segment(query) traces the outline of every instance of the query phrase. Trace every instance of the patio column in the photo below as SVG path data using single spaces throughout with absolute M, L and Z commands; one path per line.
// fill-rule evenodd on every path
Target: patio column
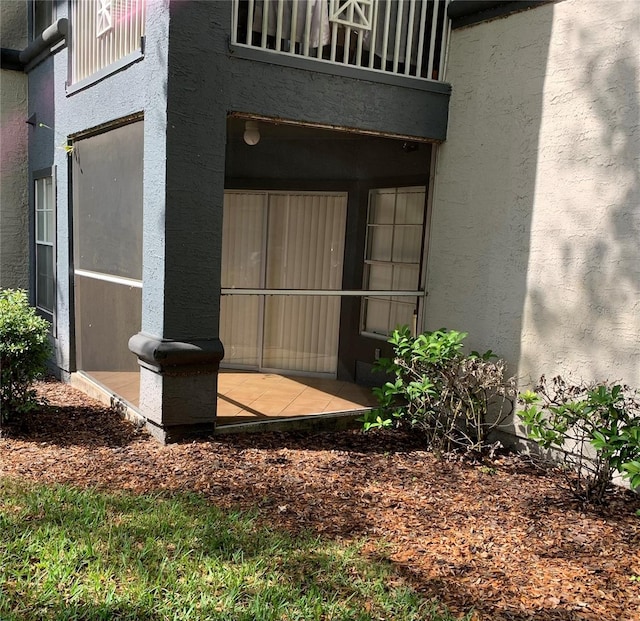
M 168 13 L 177 10 L 171 2 L 169 11 L 163 3 L 153 3 L 155 15 L 149 17 L 146 28 L 157 31 L 148 40 L 163 42 L 147 50 L 166 70 L 166 80 L 151 75 L 147 87 L 147 105 L 145 109 L 142 331 L 130 339 L 129 348 L 138 356 L 140 367 L 140 412 L 147 420 L 149 429 L 161 442 L 170 442 L 189 435 L 213 429 L 216 415 L 217 372 L 224 351 L 219 338 L 220 276 L 225 159 L 226 109 L 204 94 L 191 59 L 179 53 L 190 33 L 173 25 Z

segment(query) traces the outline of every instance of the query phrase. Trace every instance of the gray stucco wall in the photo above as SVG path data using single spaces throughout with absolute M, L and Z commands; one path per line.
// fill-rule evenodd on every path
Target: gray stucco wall
M 71 244 L 72 238 L 70 211 L 70 157 L 62 147 L 69 138 L 134 114 L 142 114 L 145 107 L 146 87 L 146 73 L 152 61 L 147 62 L 147 69 L 140 63 L 133 64 L 123 71 L 116 73 L 86 89 L 68 95 L 65 87 L 68 71 L 68 47 L 64 47 L 29 71 L 29 114 L 35 114 L 38 122 L 43 122 L 52 129 L 37 126 L 29 129 L 30 172 L 54 167 L 57 195 L 56 241 L 57 259 L 56 290 L 56 362 L 63 375 L 75 370 L 73 339 L 73 288 Z M 58 2 L 56 6 L 56 18 L 68 17 L 68 2 Z M 33 196 L 30 197 L 30 209 L 33 210 Z M 163 142 L 161 135 L 158 144 Z
M 188 93 L 199 93 L 205 96 L 201 103 L 204 109 L 214 101 L 230 112 L 250 112 L 268 117 L 401 135 L 418 136 L 439 140 L 445 139 L 448 102 L 445 85 L 434 85 L 434 94 L 418 88 L 399 88 L 367 77 L 366 72 L 356 79 L 271 64 L 268 55 L 265 62 L 256 62 L 242 58 L 240 49 L 229 55 L 229 26 L 231 19 L 231 3 L 199 1 L 187 4 L 177 2 L 172 5 L 171 26 L 171 79 L 179 78 L 185 88 L 175 96 L 188 97 Z M 209 68 L 207 72 L 192 72 L 189 68 L 201 66 L 205 58 Z
M 134 115 L 144 116 L 144 237 L 142 330 L 149 336 L 181 340 L 216 339 L 218 331 L 221 225 L 225 172 L 227 114 L 235 112 L 377 132 L 440 140 L 445 137 L 448 102 L 447 89 L 440 86 L 433 92 L 384 84 L 371 80 L 340 77 L 250 60 L 229 55 L 230 2 L 170 2 L 162 0 L 147 3 L 144 58 L 79 91 L 68 92 L 66 85 L 70 50 L 64 46 L 29 73 L 30 110 L 54 129 L 36 128 L 30 132 L 31 171 L 55 166 L 57 189 L 57 363 L 64 372 L 74 371 L 73 318 L 73 289 L 71 240 L 69 155 L 61 148 L 66 139 L 78 138 Z M 163 393 L 180 402 L 170 390 L 156 386 L 154 400 L 163 400 Z M 68 17 L 68 2 L 57 2 L 56 18 Z
M 605 3 L 568 0 L 453 32 L 447 74 L 453 86 L 448 140 L 439 150 L 432 226 L 427 319 L 433 329 L 443 325 L 469 332 L 472 348 L 489 347 L 506 358 L 524 388 L 544 373 L 549 377 L 559 373 L 589 380 L 613 380 L 640 386 L 640 251 L 640 5 L 632 1 Z
M 28 182 L 27 138 L 28 134 L 27 115 L 27 77 L 21 72 L 1 69 L 0 74 L 0 143 L 1 147 L 0 164 L 0 288 L 29 288 Z M 26 2 L 14 0 L 0 3 L 0 40 L 3 48 L 22 49 L 27 45 L 27 19 Z

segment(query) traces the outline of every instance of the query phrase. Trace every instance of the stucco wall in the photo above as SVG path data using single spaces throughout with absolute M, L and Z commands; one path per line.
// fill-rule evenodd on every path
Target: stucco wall
M 231 23 L 231 2 L 170 3 L 166 90 L 166 159 L 168 163 L 163 202 L 147 200 L 147 160 L 145 156 L 145 245 L 144 300 L 143 331 L 180 338 L 217 335 L 219 301 L 217 297 L 221 240 L 221 226 L 225 165 L 226 118 L 228 113 L 239 112 L 272 118 L 420 137 L 442 138 L 446 124 L 448 96 L 445 92 L 429 92 L 413 88 L 402 88 L 375 81 L 330 75 L 243 58 L 239 52 L 229 54 L 229 27 Z M 153 32 L 147 19 L 147 59 L 155 55 L 162 39 Z M 164 237 L 156 232 L 160 216 L 170 234 Z M 193 230 L 203 234 L 197 245 L 193 238 Z
M 524 383 L 545 374 L 570 373 L 580 378 L 622 380 L 640 388 L 640 4 L 632 0 L 609 2 L 568 0 L 453 32 L 447 78 L 453 85 L 448 141 L 439 149 L 429 259 L 427 324 L 470 331 L 470 345 L 491 348 L 505 357 Z
M 48 127 L 29 127 L 29 151 L 31 172 L 53 167 L 56 181 L 57 214 L 56 223 L 56 318 L 55 347 L 56 363 L 63 375 L 74 370 L 72 275 L 70 246 L 72 237 L 71 220 L 67 217 L 70 201 L 69 169 L 72 155 L 68 155 L 62 147 L 69 137 L 131 115 L 140 114 L 147 108 L 154 111 L 155 101 L 161 109 L 164 103 L 146 89 L 146 76 L 159 71 L 153 56 L 146 63 L 136 62 L 125 70 L 113 74 L 89 88 L 68 94 L 64 86 L 68 76 L 69 50 L 64 46 L 29 70 L 29 115 L 35 114 L 38 123 L 43 122 Z M 149 175 L 149 182 L 161 185 L 164 178 L 164 167 L 159 167 Z M 68 17 L 68 3 L 59 1 L 56 5 L 56 18 Z M 164 138 L 160 135 L 148 143 L 149 150 L 161 150 Z M 152 16 L 166 9 L 159 3 L 153 3 Z M 148 95 L 154 104 L 145 107 Z M 162 88 L 162 81 L 158 80 L 158 88 Z
M 48 126 L 29 129 L 30 172 L 52 167 L 56 176 L 57 206 L 56 357 L 63 376 L 75 369 L 72 232 L 72 220 L 67 216 L 72 200 L 73 175 L 69 165 L 77 154 L 69 154 L 62 148 L 67 140 L 78 140 L 95 131 L 102 131 L 130 117 L 144 116 L 143 232 L 144 236 L 142 330 L 152 339 L 216 341 L 218 329 L 220 243 L 225 170 L 227 115 L 234 112 L 440 140 L 445 136 L 449 88 L 441 85 L 428 89 L 398 87 L 373 80 L 337 76 L 267 63 L 229 53 L 230 2 L 160 0 L 147 3 L 144 58 L 82 88 L 68 87 L 69 48 L 57 45 L 53 54 L 29 69 L 29 113 Z M 159 402 L 174 399 L 177 408 L 192 393 L 196 407 L 182 406 L 198 422 L 198 412 L 210 407 L 216 385 L 203 375 L 199 394 L 190 383 L 174 392 L 154 376 L 149 387 L 143 371 L 141 393 L 151 400 L 140 405 L 144 411 L 161 412 Z M 68 17 L 69 2 L 59 0 L 56 4 L 56 19 Z
M 23 72 L 0 70 L 0 278 L 0 288 L 27 288 L 29 283 L 28 270 L 28 205 L 27 160 L 27 80 Z M 0 39 L 4 48 L 23 49 L 27 40 L 27 27 L 26 2 L 8 1 L 0 3 Z

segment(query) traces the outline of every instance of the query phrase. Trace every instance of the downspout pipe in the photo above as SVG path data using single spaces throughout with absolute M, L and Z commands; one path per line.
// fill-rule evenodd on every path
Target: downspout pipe
M 0 68 L 4 70 L 11 70 L 20 72 L 24 71 L 24 67 L 19 58 L 21 51 L 7 48 L 0 48 Z
M 65 18 L 60 18 L 46 29 L 33 41 L 23 50 L 19 54 L 19 62 L 26 67 L 29 63 L 43 52 L 67 37 L 68 31 L 68 20 Z

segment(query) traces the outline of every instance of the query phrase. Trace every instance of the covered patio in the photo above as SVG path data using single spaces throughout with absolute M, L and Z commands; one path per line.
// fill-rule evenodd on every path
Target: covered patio
M 217 416 L 216 427 L 250 423 L 282 421 L 326 415 L 352 414 L 368 410 L 376 405 L 370 388 L 334 379 L 221 369 L 218 378 Z M 102 401 L 113 405 L 115 400 L 136 413 L 139 405 L 139 372 L 93 371 L 89 374 L 73 373 L 72 383 Z

